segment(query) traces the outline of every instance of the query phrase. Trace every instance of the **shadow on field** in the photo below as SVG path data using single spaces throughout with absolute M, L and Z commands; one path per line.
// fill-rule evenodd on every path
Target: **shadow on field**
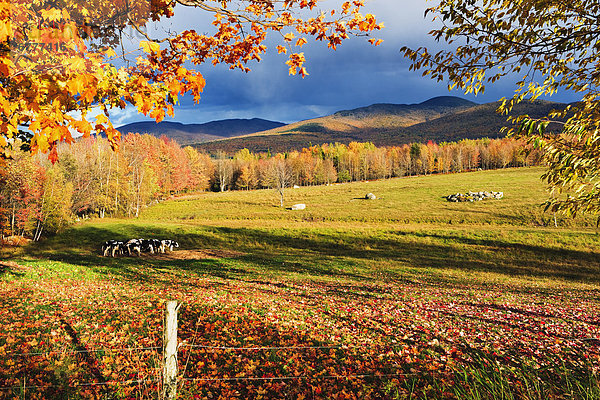
M 577 281 L 600 282 L 599 252 L 563 249 L 530 243 L 517 243 L 491 238 L 464 237 L 462 231 L 406 231 L 378 232 L 376 236 L 365 236 L 360 233 L 329 229 L 323 233 L 317 230 L 296 231 L 203 226 L 178 227 L 171 229 L 133 225 L 119 225 L 118 233 L 106 227 L 90 226 L 78 227 L 26 250 L 30 255 L 92 268 L 99 272 L 107 272 L 137 281 L 161 281 L 161 273 L 175 270 L 202 276 L 213 276 L 229 279 L 251 279 L 263 273 L 275 275 L 285 273 L 356 279 L 372 279 L 378 274 L 392 278 L 406 276 L 406 268 L 451 269 L 467 271 L 484 271 L 516 276 L 559 278 Z M 174 239 L 180 243 L 182 250 L 217 249 L 213 252 L 236 250 L 244 255 L 207 258 L 167 259 L 145 255 L 141 257 L 102 257 L 100 249 L 102 243 L 109 239 L 123 240 L 136 237 Z M 382 262 L 370 264 L 368 259 Z
M 213 228 L 220 230 L 225 237 L 241 236 L 252 242 L 262 242 L 276 248 L 280 254 L 294 255 L 293 259 L 298 262 L 288 265 L 274 265 L 276 269 L 294 272 L 323 273 L 315 266 L 321 261 L 335 259 L 332 264 L 339 265 L 345 262 L 352 263 L 351 259 L 384 261 L 389 260 L 399 262 L 401 267 L 408 267 L 491 272 L 510 275 L 563 278 L 568 280 L 600 282 L 600 254 L 596 252 L 565 249 L 487 239 L 461 237 L 458 233 L 398 232 L 380 237 L 361 236 L 355 233 L 338 232 L 310 237 L 280 235 L 265 231 L 240 228 Z M 371 276 L 375 269 L 370 270 L 366 266 L 365 277 Z M 339 274 L 351 277 L 359 277 L 357 274 L 339 272 Z M 393 276 L 395 270 L 380 271 Z M 268 264 L 272 257 L 271 253 L 264 262 Z
M 200 276 L 206 275 L 224 278 L 233 278 L 240 274 L 246 273 L 246 270 L 224 265 L 218 257 L 205 257 L 190 259 L 174 259 L 159 255 L 144 254 L 140 257 L 135 256 L 103 257 L 101 249 L 102 244 L 108 240 L 127 240 L 131 238 L 152 238 L 177 240 L 183 248 L 195 247 L 199 244 L 205 244 L 210 246 L 210 242 L 204 242 L 204 235 L 193 233 L 175 234 L 170 230 L 163 230 L 132 225 L 119 229 L 118 233 L 112 229 L 94 226 L 79 227 L 67 231 L 60 235 L 38 243 L 29 245 L 26 249 L 27 254 L 34 257 L 67 263 L 92 269 L 100 273 L 109 273 L 121 276 L 126 279 L 139 282 L 149 282 L 168 281 L 169 277 L 161 274 L 170 270 L 189 271 Z

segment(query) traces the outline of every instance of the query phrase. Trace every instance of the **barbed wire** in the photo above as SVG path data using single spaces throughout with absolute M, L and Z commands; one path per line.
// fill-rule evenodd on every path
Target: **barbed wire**
M 81 387 L 104 386 L 114 384 L 136 384 L 141 383 L 156 382 L 160 380 L 159 378 L 154 378 L 152 379 L 142 379 L 134 380 L 116 381 L 94 382 L 90 382 L 78 383 L 67 385 L 32 385 L 12 386 L 0 387 L 0 391 L 4 391 L 22 389 L 29 389 L 52 388 L 62 388 L 66 387 L 73 388 Z
M 217 346 L 211 346 L 188 344 L 184 343 L 180 343 L 178 348 L 185 347 L 197 348 L 208 349 L 212 349 L 242 351 L 267 350 L 273 350 L 296 349 L 337 349 L 355 347 L 355 346 L 336 345 L 322 346 L 276 346 L 254 347 L 239 347 Z
M 353 379 L 399 377 L 415 377 L 420 375 L 416 373 L 395 373 L 391 374 L 364 374 L 332 375 L 308 376 L 310 375 L 285 376 L 263 377 L 234 377 L 212 378 L 180 378 L 178 382 L 219 381 L 241 381 L 248 380 L 252 381 L 285 380 L 308 379 L 312 380 L 327 379 Z M 115 384 L 134 384 L 156 382 L 162 380 L 158 378 L 144 379 L 119 381 L 93 382 L 88 382 L 65 385 L 32 385 L 12 386 L 0 387 L 0 391 L 27 389 L 32 389 L 65 387 L 74 388 L 81 387 L 104 386 Z M 428 375 L 436 374 L 429 370 Z
M 18 353 L 6 353 L 1 355 L 10 356 L 33 356 L 46 355 L 60 353 L 74 354 L 83 353 L 87 353 L 104 351 L 108 352 L 127 351 L 133 351 L 156 350 L 163 348 L 159 346 L 154 346 L 152 347 L 139 347 L 117 348 L 108 348 L 102 347 L 89 349 L 73 350 L 62 349 L 46 351 L 47 352 L 40 352 Z
M 186 343 L 179 343 L 178 348 L 186 347 L 197 348 L 221 350 L 251 351 L 262 350 L 273 350 L 296 349 L 336 349 L 356 347 L 359 346 L 338 345 L 316 346 L 279 346 L 249 347 L 213 346 L 188 344 Z M 135 351 L 158 350 L 163 348 L 159 346 L 154 346 L 150 347 L 137 347 L 115 348 L 106 348 L 102 347 L 89 349 L 73 350 L 60 349 L 41 352 L 15 353 L 17 352 L 1 354 L 3 356 L 36 356 L 60 353 L 75 354 L 97 352 L 104 351 L 108 352 L 127 351 Z
M 339 375 L 329 375 L 311 376 L 307 375 L 289 376 L 259 377 L 240 377 L 218 378 L 182 378 L 178 381 L 231 381 L 254 380 L 252 381 L 261 380 L 285 380 L 308 379 L 312 380 L 327 379 L 360 379 L 367 378 L 390 377 L 415 377 L 420 375 L 416 373 L 396 373 L 392 374 L 361 374 Z M 427 375 L 437 375 L 437 373 L 428 371 Z
M 199 345 L 184 343 L 179 343 L 178 349 L 184 347 L 212 350 L 252 351 L 271 350 L 289 350 L 296 349 L 300 350 L 317 349 L 344 349 L 361 348 L 371 345 L 366 343 L 357 345 L 344 344 L 334 345 L 306 346 L 243 346 L 239 347 L 231 346 L 219 346 Z M 150 347 L 137 347 L 109 348 L 101 347 L 88 349 L 74 350 L 59 349 L 41 352 L 16 353 L 16 352 L 0 354 L 0 356 L 40 356 L 60 353 L 67 354 L 76 354 L 96 352 L 142 351 L 153 350 L 161 350 L 162 346 L 152 346 Z M 600 338 L 590 337 L 588 338 L 561 338 L 562 340 L 571 341 L 589 342 L 593 343 L 597 342 L 600 343 Z M 400 345 L 396 343 L 394 344 L 371 344 L 374 346 L 391 347 Z

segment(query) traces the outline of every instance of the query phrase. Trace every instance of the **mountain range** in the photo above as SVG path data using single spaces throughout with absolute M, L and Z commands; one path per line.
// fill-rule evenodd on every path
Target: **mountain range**
M 325 143 L 371 142 L 378 146 L 400 145 L 415 142 L 435 141 L 439 142 L 488 137 L 495 138 L 502 136 L 501 128 L 508 125 L 507 117 L 496 112 L 499 102 L 479 104 L 455 96 L 440 96 L 418 104 L 375 104 L 350 110 L 343 110 L 330 115 L 285 125 L 281 123 L 257 119 L 247 120 L 227 120 L 188 125 L 166 122 L 159 123 L 149 122 L 130 124 L 118 129 L 123 133 L 130 131 L 172 137 L 182 144 L 194 143 L 193 146 L 211 153 L 220 150 L 231 153 L 243 148 L 256 152 L 284 152 Z M 553 110 L 565 108 L 566 104 L 537 100 L 516 105 L 511 115 L 527 114 L 532 117 L 543 117 Z
M 199 143 L 244 135 L 276 128 L 286 125 L 284 123 L 266 120 L 258 118 L 252 119 L 231 119 L 212 121 L 207 123 L 197 124 L 186 124 L 175 122 L 163 121 L 159 123 L 152 121 L 137 122 L 124 125 L 116 129 L 123 134 L 130 132 L 144 134 L 144 133 L 159 137 L 163 135 L 175 140 L 180 144 L 184 145 L 194 143 Z

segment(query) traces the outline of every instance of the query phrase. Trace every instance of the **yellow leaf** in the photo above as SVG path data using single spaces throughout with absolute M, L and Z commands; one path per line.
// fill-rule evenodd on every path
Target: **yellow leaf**
M 3 42 L 10 36 L 11 32 L 10 25 L 10 21 L 4 21 L 0 20 L 0 42 Z
M 29 126 L 29 130 L 34 131 L 34 132 L 40 129 L 41 125 L 39 121 L 37 120 L 36 120 L 32 122 L 31 123 Z
M 49 147 L 48 138 L 44 135 L 35 134 L 33 140 L 32 138 L 32 143 L 35 143 L 40 151 L 44 153 L 47 152 L 47 151 Z
M 82 93 L 85 87 L 84 78 L 83 80 L 81 76 L 76 76 L 75 78 L 68 81 L 67 83 L 67 87 L 70 93 L 70 94 L 74 95 L 78 93 Z
M 85 136 L 89 136 L 92 128 L 88 121 L 84 120 L 80 120 L 82 121 L 75 121 L 71 124 L 77 129 L 77 131 L 81 133 Z
M 100 115 L 97 115 L 95 119 L 96 119 L 97 124 L 103 124 L 107 122 L 108 122 L 108 118 L 103 114 L 98 114 Z
M 52 8 L 48 10 L 42 10 L 41 13 L 43 18 L 49 21 L 58 21 L 62 19 L 62 14 L 61 10 L 54 8 Z
M 86 65 L 85 60 L 82 58 L 77 57 L 79 58 L 73 58 L 67 63 L 69 64 L 68 69 L 72 72 L 76 72 L 74 73 L 80 72 L 85 69 Z
M 155 42 L 149 41 L 140 41 L 140 46 L 142 50 L 144 52 L 149 54 L 154 52 L 158 52 L 160 49 L 160 44 Z

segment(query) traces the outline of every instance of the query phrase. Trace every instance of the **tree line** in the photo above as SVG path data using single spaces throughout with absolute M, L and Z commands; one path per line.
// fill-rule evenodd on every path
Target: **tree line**
M 32 157 L 29 152 L 20 150 L 18 141 L 13 142 L 10 159 L 0 159 L 0 233 L 4 236 L 20 235 L 38 240 L 42 235 L 55 233 L 78 218 L 114 216 L 137 217 L 143 208 L 177 194 L 210 190 L 217 191 L 274 188 L 283 207 L 285 189 L 294 185 L 305 186 L 416 175 L 535 165 L 540 163 L 541 153 L 512 138 L 468 140 L 450 143 L 416 143 L 400 146 L 378 147 L 370 143 L 324 144 L 286 153 L 253 153 L 245 148 L 231 155 L 221 152 L 211 155 L 200 152 L 189 146 L 182 147 L 172 139 L 129 133 L 123 137 L 118 151 L 112 150 L 110 141 L 101 137 L 83 138 L 69 145 L 60 145 L 58 151 L 60 162 L 53 164 L 41 153 Z

